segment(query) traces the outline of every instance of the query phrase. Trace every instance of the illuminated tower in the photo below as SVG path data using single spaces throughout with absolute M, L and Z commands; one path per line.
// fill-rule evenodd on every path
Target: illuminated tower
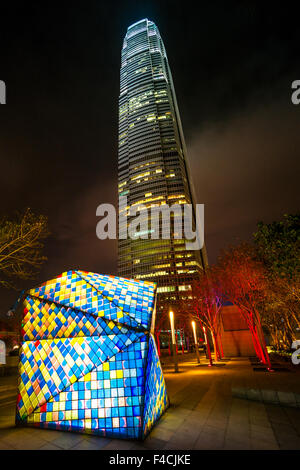
M 128 203 L 127 209 L 143 204 L 148 208 L 165 204 L 170 205 L 192 203 L 194 208 L 195 201 L 186 156 L 186 147 L 171 74 L 164 45 L 157 27 L 151 20 L 143 19 L 129 27 L 123 42 L 120 79 L 119 116 L 119 146 L 118 169 L 119 195 L 127 197 Z M 153 281 L 158 284 L 158 311 L 165 305 L 178 304 L 178 299 L 189 299 L 191 283 L 207 263 L 205 249 L 195 251 L 186 249 L 185 239 L 150 239 L 151 231 L 149 223 L 149 239 L 118 239 L 118 263 L 119 275 L 131 278 Z

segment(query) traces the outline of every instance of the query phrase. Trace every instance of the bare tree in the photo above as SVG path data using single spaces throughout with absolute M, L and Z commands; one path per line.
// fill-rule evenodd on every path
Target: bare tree
M 215 360 L 221 359 L 223 355 L 220 333 L 220 310 L 222 306 L 222 293 L 218 285 L 217 280 L 212 269 L 206 269 L 206 271 L 200 274 L 200 280 L 193 283 L 193 304 L 192 315 L 196 317 L 200 321 L 201 325 L 206 327 L 210 331 L 213 343 L 215 355 Z
M 266 271 L 262 263 L 257 259 L 255 251 L 253 247 L 246 242 L 234 247 L 230 247 L 222 253 L 218 260 L 215 272 L 219 279 L 219 283 L 226 298 L 236 305 L 246 321 L 251 332 L 254 346 L 257 355 L 262 362 L 266 364 L 269 370 L 271 370 L 271 365 L 263 333 L 260 314 L 267 296 L 267 280 Z
M 5 218 L 0 219 L 0 286 L 11 288 L 15 288 L 13 280 L 20 279 L 29 279 L 33 278 L 38 270 L 47 258 L 42 254 L 44 245 L 41 241 L 49 235 L 47 219 L 44 215 L 36 215 L 28 208 L 23 214 L 19 215 L 13 220 Z

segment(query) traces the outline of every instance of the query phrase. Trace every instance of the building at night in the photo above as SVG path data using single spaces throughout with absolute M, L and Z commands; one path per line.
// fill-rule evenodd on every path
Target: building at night
M 119 196 L 127 197 L 127 207 L 119 207 L 119 213 L 126 211 L 128 216 L 127 227 L 130 222 L 133 208 L 137 209 L 142 205 L 147 208 L 143 217 L 148 219 L 151 208 L 177 204 L 183 209 L 185 204 L 193 204 L 193 226 L 195 226 L 195 198 L 188 166 L 185 142 L 171 73 L 164 45 L 157 27 L 151 20 L 144 19 L 128 27 L 123 43 L 121 62 L 119 109 L 119 143 L 118 166 L 118 184 Z M 174 239 L 174 225 L 171 226 L 171 236 L 167 239 L 151 239 L 151 226 L 150 222 L 143 237 L 118 239 L 118 268 L 120 276 L 155 282 L 158 286 L 158 313 L 164 305 L 170 306 L 178 304 L 178 300 L 187 299 L 191 294 L 191 283 L 207 263 L 205 249 L 197 250 L 187 250 L 184 239 Z M 160 220 L 160 235 L 164 234 L 164 226 Z M 171 214 L 172 225 L 176 215 Z

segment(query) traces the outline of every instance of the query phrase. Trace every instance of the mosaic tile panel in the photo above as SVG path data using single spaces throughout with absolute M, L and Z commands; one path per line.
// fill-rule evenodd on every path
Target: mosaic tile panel
M 143 439 L 167 407 L 168 400 L 164 381 L 153 337 L 149 331 L 154 310 L 156 291 L 155 284 L 81 271 L 69 271 L 29 291 L 24 298 L 23 339 L 19 364 L 19 392 L 17 402 L 16 422 L 45 428 L 92 433 L 103 436 Z
M 143 430 L 143 434 L 145 438 L 155 423 L 168 407 L 169 403 L 167 395 L 165 382 L 154 338 L 151 334 L 150 336 L 149 341 L 149 348 L 146 372 L 145 395 L 144 412 L 143 423 L 144 421 Z

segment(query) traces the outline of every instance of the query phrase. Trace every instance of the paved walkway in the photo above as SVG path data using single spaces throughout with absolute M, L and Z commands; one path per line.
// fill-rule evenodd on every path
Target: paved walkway
M 300 395 L 300 369 L 270 373 L 254 370 L 249 359 L 232 359 L 210 369 L 204 364 L 206 360 L 202 358 L 202 364 L 198 366 L 193 356 L 187 354 L 180 363 L 180 372 L 175 375 L 168 358 L 164 360 L 164 370 L 169 396 L 172 404 L 144 442 L 129 441 L 33 428 L 14 428 L 14 421 L 17 377 L 13 376 L 0 378 L 0 449 L 110 449 L 115 450 L 138 449 L 172 450 L 209 449 L 300 449 L 300 408 L 265 403 L 234 396 L 233 389 L 275 390 L 281 392 L 294 392 Z

